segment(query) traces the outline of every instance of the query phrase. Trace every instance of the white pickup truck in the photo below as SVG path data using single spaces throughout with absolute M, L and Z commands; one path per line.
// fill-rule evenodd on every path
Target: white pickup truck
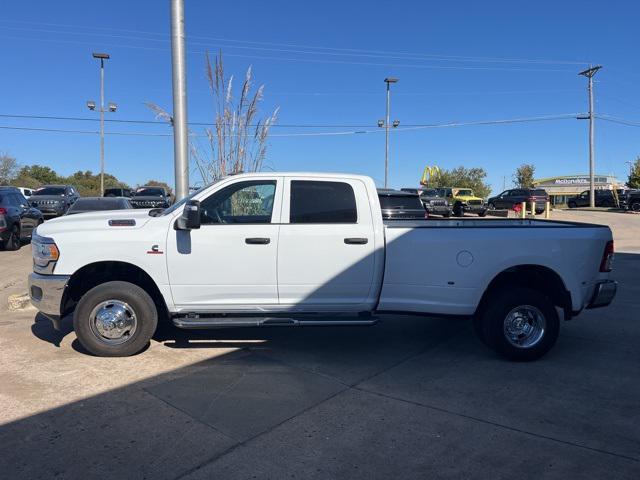
M 543 355 L 556 343 L 561 315 L 567 321 L 584 309 L 608 305 L 615 295 L 617 283 L 609 278 L 613 253 L 612 233 L 607 226 L 538 220 L 449 220 L 383 221 L 374 182 L 365 176 L 310 173 L 254 173 L 227 177 L 200 190 L 166 210 L 130 210 L 88 213 L 55 219 L 39 226 L 32 240 L 34 269 L 28 281 L 32 303 L 59 328 L 60 319 L 73 312 L 73 325 L 79 341 L 89 352 L 101 356 L 125 356 L 140 352 L 150 340 L 159 321 L 170 319 L 179 328 L 204 328 L 269 325 L 363 325 L 375 323 L 380 315 L 401 313 L 472 317 L 479 337 L 487 345 L 512 360 L 533 360 Z

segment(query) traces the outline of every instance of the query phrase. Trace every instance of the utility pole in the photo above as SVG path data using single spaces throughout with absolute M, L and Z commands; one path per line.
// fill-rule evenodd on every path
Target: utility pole
M 171 10 L 171 32 L 173 95 L 173 114 L 172 121 L 174 132 L 174 161 L 175 183 L 175 200 L 177 201 L 188 195 L 189 187 L 189 179 L 187 113 L 186 75 L 184 16 L 184 0 L 170 0 Z
M 595 180 L 594 176 L 595 162 L 594 137 L 594 124 L 595 120 L 594 115 L 593 86 L 593 77 L 603 66 L 595 66 L 581 72 L 578 74 L 588 78 L 589 111 L 588 115 L 589 123 L 589 181 L 590 203 L 590 207 L 595 207 Z
M 383 80 L 386 84 L 386 120 L 384 121 L 378 120 L 378 127 L 385 127 L 385 163 L 384 184 L 384 188 L 388 188 L 388 168 L 389 146 L 389 138 L 390 118 L 390 83 L 398 83 L 398 78 L 388 77 Z M 395 129 L 399 124 L 399 121 L 395 120 L 392 125 Z
M 104 61 L 111 57 L 105 53 L 96 53 L 92 53 L 93 58 L 100 60 L 100 106 L 99 110 L 100 116 L 100 195 L 104 195 L 104 115 L 105 111 L 104 98 Z M 117 105 L 113 103 L 109 103 L 108 107 L 110 112 L 115 112 L 117 108 Z M 87 101 L 87 107 L 91 110 L 95 110 L 95 102 L 91 101 Z

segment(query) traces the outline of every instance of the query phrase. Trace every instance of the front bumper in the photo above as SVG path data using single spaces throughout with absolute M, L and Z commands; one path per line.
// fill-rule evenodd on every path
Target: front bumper
M 425 203 L 425 207 L 427 211 L 429 214 L 444 215 L 451 215 L 452 213 L 452 209 L 450 206 L 444 205 L 432 205 Z
M 610 304 L 615 296 L 617 289 L 617 282 L 612 280 L 605 280 L 607 281 L 600 282 L 596 284 L 590 302 L 586 308 L 589 309 L 607 306 Z
M 476 213 L 481 213 L 487 210 L 487 206 L 483 204 L 468 204 L 464 203 L 466 204 L 462 204 L 464 213 L 465 212 Z
M 53 322 L 54 328 L 59 329 L 60 325 L 61 309 L 62 298 L 70 276 L 66 275 L 42 275 L 34 272 L 29 275 L 28 284 L 28 289 L 31 302 L 39 311 Z

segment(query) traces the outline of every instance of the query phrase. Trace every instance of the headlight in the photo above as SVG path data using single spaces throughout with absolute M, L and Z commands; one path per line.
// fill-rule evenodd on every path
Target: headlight
M 56 262 L 59 258 L 59 251 L 53 239 L 51 238 L 39 236 L 36 232 L 31 240 L 34 269 L 45 273 L 52 273 Z

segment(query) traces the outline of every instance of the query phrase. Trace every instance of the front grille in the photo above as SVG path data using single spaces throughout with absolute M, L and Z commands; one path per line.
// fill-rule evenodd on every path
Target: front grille
M 150 201 L 132 201 L 131 203 L 136 207 L 155 207 L 160 206 L 162 202 Z
M 428 202 L 431 204 L 429 205 L 436 206 L 446 206 L 446 201 L 442 200 L 432 200 Z
M 468 203 L 470 205 L 481 205 L 482 203 L 482 201 L 480 200 L 469 200 Z

